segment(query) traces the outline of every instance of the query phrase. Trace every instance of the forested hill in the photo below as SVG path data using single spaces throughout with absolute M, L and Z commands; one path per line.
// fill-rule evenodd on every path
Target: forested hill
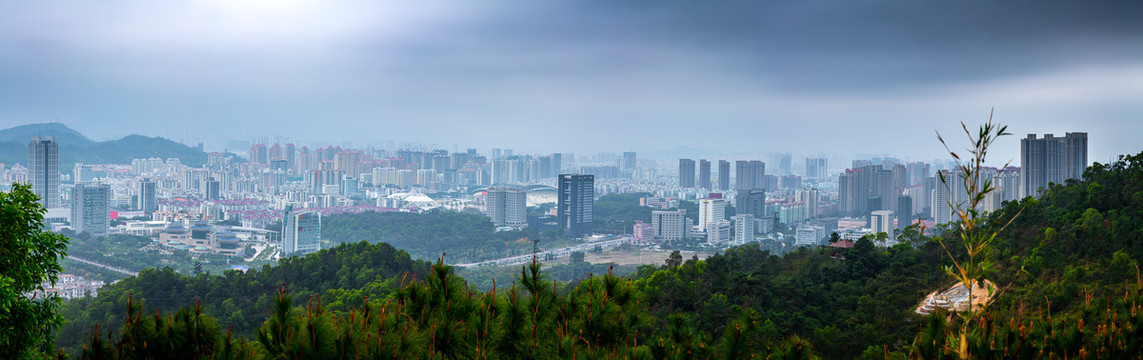
M 485 215 L 478 213 L 447 211 L 432 211 L 424 213 L 390 212 L 369 212 L 338 214 L 322 217 L 322 238 L 334 245 L 364 241 L 373 243 L 384 242 L 409 252 L 416 259 L 435 260 L 447 251 L 449 263 L 473 262 L 531 253 L 532 243 L 527 239 L 542 239 L 545 246 L 556 246 L 556 235 L 552 233 L 542 234 L 533 228 L 497 232 L 491 220 Z
M 77 338 L 94 321 L 116 323 L 126 311 L 128 293 L 145 299 L 146 306 L 170 309 L 202 298 L 204 314 L 191 317 L 157 318 L 127 325 L 126 333 L 155 328 L 169 329 L 143 332 L 149 337 L 121 337 L 89 342 L 89 349 L 139 346 L 143 340 L 175 346 L 164 339 L 188 324 L 234 323 L 238 334 L 254 345 L 236 348 L 249 358 L 365 356 L 379 357 L 496 358 L 766 358 L 951 358 L 959 329 L 970 329 L 964 349 L 980 358 L 1143 358 L 1143 284 L 1137 273 L 1143 229 L 1143 153 L 1109 165 L 1097 164 L 1087 170 L 1085 180 L 1051 188 L 1040 198 L 1011 203 L 990 216 L 996 224 L 1021 213 L 984 256 L 993 270 L 986 276 L 1002 288 L 997 300 L 986 312 L 963 328 L 959 316 L 914 314 L 913 309 L 927 293 L 955 283 L 943 270 L 952 263 L 939 241 L 909 230 L 901 244 L 885 249 L 864 238 L 851 249 L 805 248 L 778 258 L 753 246 L 737 247 L 702 261 L 674 257 L 661 266 L 645 266 L 631 280 L 601 273 L 574 284 L 552 284 L 539 264 L 522 268 L 515 284 L 501 284 L 496 291 L 478 292 L 440 262 L 414 282 L 399 274 L 408 271 L 423 275 L 426 265 L 387 245 L 352 244 L 246 274 L 228 272 L 223 276 L 184 277 L 167 271 L 149 271 L 109 287 L 95 300 L 68 301 L 63 315 L 70 320 L 58 343 L 75 351 Z M 218 327 L 207 326 L 200 335 L 207 345 L 196 350 L 206 354 L 233 350 Z M 954 258 L 962 255 L 954 233 L 941 238 Z M 322 294 L 319 307 L 308 300 L 310 294 Z M 298 334 L 296 342 L 275 334 Z M 369 306 L 353 308 L 369 295 Z M 274 292 L 285 281 L 286 293 Z M 261 322 L 257 336 L 249 332 Z
M 361 303 L 364 297 L 383 298 L 404 278 L 423 278 L 430 265 L 426 262 L 411 259 L 408 253 L 386 244 L 371 245 L 361 242 L 340 246 L 304 257 L 283 258 L 276 266 L 265 265 L 262 269 L 252 269 L 248 272 L 228 271 L 223 274 L 199 274 L 195 276 L 179 275 L 169 268 L 142 270 L 138 277 L 129 277 L 101 290 L 98 297 L 65 302 L 61 312 L 66 320 L 57 340 L 57 346 L 71 350 L 77 349 L 91 325 L 97 322 L 113 327 L 121 326 L 129 297 L 146 304 L 149 314 L 158 309 L 170 310 L 200 301 L 204 310 L 226 324 L 232 324 L 235 331 L 241 334 L 249 334 L 265 319 L 277 290 L 283 287 L 300 299 L 313 294 L 319 295 L 328 308 L 344 310 Z
M 62 124 L 56 123 L 26 125 L 0 130 L 0 163 L 10 164 L 17 163 L 26 165 L 28 143 L 33 136 L 55 136 L 59 147 L 59 163 L 61 171 L 70 171 L 75 163 L 94 164 L 129 164 L 132 159 L 157 157 L 165 159 L 178 157 L 183 164 L 193 167 L 199 167 L 207 161 L 207 153 L 174 141 L 159 137 L 150 137 L 139 135 L 130 135 L 116 140 L 97 142 Z

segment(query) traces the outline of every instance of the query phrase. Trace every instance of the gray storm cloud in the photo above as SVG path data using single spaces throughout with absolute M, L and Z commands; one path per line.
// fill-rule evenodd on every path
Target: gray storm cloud
M 1143 131 L 1143 5 L 1136 1 L 1074 2 L 1018 2 L 788 1 L 703 4 L 684 2 L 499 2 L 494 4 L 379 2 L 243 2 L 201 1 L 173 3 L 119 2 L 67 5 L 0 1 L 0 126 L 59 120 L 99 139 L 138 133 L 176 138 L 200 137 L 215 141 L 264 135 L 363 143 L 384 139 L 478 147 L 508 147 L 528 151 L 574 151 L 661 150 L 683 145 L 723 152 L 888 153 L 941 156 L 931 131 L 955 132 L 958 121 L 983 122 L 990 108 L 1017 133 L 1089 131 L 1093 160 L 1139 151 L 1141 142 L 1131 135 Z M 1014 138 L 1004 151 L 1014 154 Z

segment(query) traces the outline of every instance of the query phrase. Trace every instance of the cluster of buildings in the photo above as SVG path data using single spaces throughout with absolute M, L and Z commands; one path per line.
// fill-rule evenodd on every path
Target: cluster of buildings
M 37 290 L 31 293 L 24 295 L 30 298 L 37 299 L 41 299 L 47 296 L 57 296 L 64 299 L 81 298 L 89 296 L 94 297 L 98 295 L 98 290 L 104 285 L 104 281 L 86 279 L 81 276 L 70 274 L 60 274 L 56 283 L 54 286 L 49 282 L 44 281 L 41 285 L 45 291 Z
M 497 147 L 487 157 L 470 148 L 465 151 L 356 149 L 331 146 L 297 147 L 291 143 L 259 139 L 249 146 L 249 160 L 241 163 L 234 155 L 212 152 L 201 167 L 186 166 L 179 159 L 139 158 L 128 164 L 75 164 L 70 174 L 60 174 L 58 145 L 52 137 L 36 137 L 28 143 L 28 164 L 0 168 L 1 180 L 27 182 L 41 198 L 54 229 L 68 228 L 100 237 L 116 231 L 154 231 L 154 223 L 111 227 L 115 214 L 149 215 L 176 246 L 193 252 L 235 254 L 224 231 L 213 232 L 207 239 L 179 239 L 176 228 L 162 225 L 178 222 L 190 230 L 201 220 L 209 224 L 226 220 L 251 229 L 279 221 L 287 225 L 276 241 L 285 255 L 320 250 L 320 217 L 324 214 L 353 211 L 416 211 L 435 208 L 483 210 L 497 228 L 508 229 L 535 226 L 556 226 L 571 237 L 585 237 L 593 234 L 593 199 L 608 193 L 651 193 L 640 204 L 653 209 L 651 222 L 638 222 L 632 231 L 638 241 L 669 241 L 686 238 L 703 239 L 712 246 L 745 243 L 772 232 L 778 223 L 788 226 L 797 244 L 821 244 L 830 233 L 843 229 L 849 234 L 893 232 L 925 218 L 940 223 L 954 220 L 953 207 L 967 198 L 962 187 L 941 185 L 939 178 L 958 179 L 956 168 L 885 158 L 858 160 L 839 173 L 829 171 L 826 157 L 806 157 L 802 173 L 793 173 L 790 153 L 771 154 L 768 160 L 776 172 L 768 175 L 766 162 L 756 160 L 679 159 L 677 178 L 655 166 L 640 166 L 636 152 L 603 153 L 577 161 L 574 154 L 525 155 Z M 1087 163 L 1086 133 L 1069 133 L 1062 137 L 1030 135 L 1021 141 L 1021 167 L 982 168 L 982 179 L 995 177 L 998 190 L 985 199 L 982 211 L 997 210 L 1003 202 L 1033 195 L 1046 185 L 1080 177 Z M 551 202 L 556 206 L 544 216 L 528 216 L 528 206 Z M 688 214 L 680 206 L 683 199 L 699 203 L 698 214 Z M 861 222 L 859 229 L 838 225 L 848 222 Z M 733 205 L 733 217 L 725 211 Z

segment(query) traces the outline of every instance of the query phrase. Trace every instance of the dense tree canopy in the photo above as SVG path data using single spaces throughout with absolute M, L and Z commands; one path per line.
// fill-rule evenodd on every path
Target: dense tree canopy
M 960 343 L 978 358 L 1140 358 L 1143 354 L 1143 283 L 1137 269 L 1143 238 L 1143 153 L 1109 165 L 1095 164 L 1081 181 L 1049 188 L 1041 197 L 1008 204 L 987 221 L 1005 220 L 1021 208 L 1023 212 L 984 255 L 995 266 L 990 278 L 1003 289 L 995 305 L 969 323 L 939 311 L 926 318 L 912 311 L 927 293 L 953 285 L 943 268 L 952 262 L 941 246 L 924 235 L 912 233 L 913 240 L 886 249 L 865 238 L 849 249 L 804 248 L 778 258 L 754 245 L 741 246 L 703 260 L 672 257 L 664 266 L 644 266 L 630 279 L 611 274 L 590 276 L 569 285 L 561 285 L 537 264 L 520 267 L 514 283 L 480 292 L 441 261 L 430 268 L 387 245 L 355 243 L 243 274 L 183 276 L 169 271 L 150 271 L 112 286 L 97 298 L 69 302 L 67 308 L 78 313 L 65 330 L 100 321 L 119 331 L 86 340 L 93 354 L 127 357 L 139 346 L 139 329 L 159 328 L 149 320 L 115 321 L 122 314 L 150 313 L 131 310 L 131 301 L 145 301 L 146 306 L 172 309 L 202 299 L 201 312 L 191 307 L 171 315 L 172 323 L 200 327 L 207 333 L 193 348 L 208 356 L 258 358 L 349 356 L 455 358 L 766 358 L 952 358 L 950 339 L 962 329 L 971 329 Z M 225 334 L 211 323 L 233 323 L 236 335 Z M 76 339 L 74 332 L 60 339 Z
M 66 256 L 67 237 L 43 230 L 45 208 L 38 203 L 39 197 L 32 192 L 30 185 L 15 184 L 10 192 L 0 192 L 0 358 L 11 358 L 22 357 L 46 344 L 50 344 L 51 335 L 62 319 L 54 312 L 59 305 L 58 298 L 51 296 L 45 297 L 43 282 L 55 284 L 62 269 L 57 260 L 59 256 Z M 40 292 L 30 299 L 24 295 L 33 292 Z

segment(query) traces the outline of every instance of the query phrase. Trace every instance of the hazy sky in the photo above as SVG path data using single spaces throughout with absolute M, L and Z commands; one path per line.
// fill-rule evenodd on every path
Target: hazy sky
M 1089 132 L 1091 161 L 1143 150 L 1143 1 L 755 1 L 735 2 L 653 1 L 140 1 L 58 2 L 0 0 L 0 127 L 58 120 L 100 141 L 133 133 L 177 139 L 204 137 L 211 142 L 271 135 L 294 137 L 298 143 L 391 140 L 485 148 L 502 145 L 523 152 L 665 151 L 682 145 L 726 153 L 887 153 L 922 159 L 943 155 L 933 130 L 955 135 L 961 120 L 974 126 L 986 120 L 990 109 L 1018 135 L 1002 141 L 997 157 L 1017 158 L 1018 139 L 1028 133 Z

